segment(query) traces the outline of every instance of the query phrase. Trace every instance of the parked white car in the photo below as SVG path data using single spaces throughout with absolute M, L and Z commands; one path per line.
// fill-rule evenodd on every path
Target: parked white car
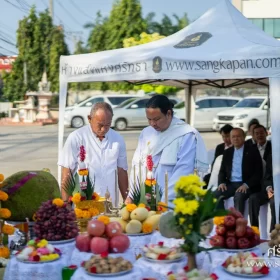
M 79 128 L 88 123 L 88 119 L 87 118 L 90 112 L 92 105 L 98 102 L 105 102 L 109 103 L 113 109 L 126 100 L 135 97 L 139 97 L 139 95 L 134 95 L 120 94 L 118 95 L 99 95 L 91 97 L 83 101 L 76 105 L 69 107 L 68 106 L 65 110 L 64 121 L 64 125 L 66 126 L 70 126 L 74 128 Z
M 213 120 L 217 113 L 227 108 L 234 106 L 237 102 L 242 99 L 238 97 L 226 97 L 214 96 L 212 97 L 206 97 L 197 99 L 195 103 L 194 128 L 201 130 L 212 130 Z M 185 102 L 181 102 L 174 106 L 174 112 L 175 116 L 185 121 Z
M 216 116 L 213 121 L 213 129 L 217 131 L 226 124 L 230 124 L 234 127 L 238 127 L 242 128 L 247 133 L 249 122 L 253 119 L 257 119 L 262 125 L 267 126 L 267 118 L 268 120 L 268 125 L 270 125 L 270 120 L 268 117 L 268 100 L 267 96 L 259 96 L 250 96 L 246 97 L 239 102 L 232 108 L 228 110 L 220 112 Z
M 124 102 L 114 109 L 114 114 L 112 122 L 112 127 L 116 129 L 117 130 L 125 130 L 129 127 L 143 127 L 148 126 L 148 121 L 146 117 L 146 104 L 150 98 L 151 97 L 145 97 L 141 98 L 133 98 Z M 174 105 L 181 101 L 175 97 L 169 97 L 169 99 Z

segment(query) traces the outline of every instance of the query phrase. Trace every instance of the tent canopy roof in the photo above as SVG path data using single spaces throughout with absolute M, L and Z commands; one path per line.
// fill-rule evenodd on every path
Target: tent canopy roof
M 268 80 L 263 78 L 280 76 L 280 42 L 266 34 L 247 19 L 227 0 L 221 0 L 218 4 L 209 10 L 197 20 L 175 34 L 153 42 L 133 47 L 87 54 L 62 56 L 60 63 L 60 78 L 66 82 L 111 81 L 127 81 L 133 83 L 155 83 L 183 87 L 187 87 L 191 84 L 196 87 L 214 86 L 219 87 L 244 86 L 251 82 L 253 87 L 267 86 Z

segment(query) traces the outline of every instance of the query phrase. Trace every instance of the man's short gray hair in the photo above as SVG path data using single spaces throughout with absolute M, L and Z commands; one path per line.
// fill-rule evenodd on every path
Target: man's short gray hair
M 90 116 L 94 116 L 96 112 L 100 109 L 104 110 L 105 111 L 109 111 L 112 115 L 113 117 L 113 110 L 110 104 L 109 104 L 105 102 L 98 102 L 94 104 L 91 109 Z

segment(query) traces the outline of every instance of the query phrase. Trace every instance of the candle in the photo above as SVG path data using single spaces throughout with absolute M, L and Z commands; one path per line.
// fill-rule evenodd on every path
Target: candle
M 118 185 L 118 181 L 117 170 L 115 170 L 115 207 L 118 207 L 119 202 L 118 193 L 119 195 Z
M 135 191 L 136 188 L 136 167 L 134 164 L 133 168 L 134 178 L 134 184 L 133 185 Z
M 142 165 L 140 160 L 139 162 L 139 183 L 141 186 L 142 182 Z
M 165 175 L 165 203 L 168 204 L 168 173 L 166 170 Z

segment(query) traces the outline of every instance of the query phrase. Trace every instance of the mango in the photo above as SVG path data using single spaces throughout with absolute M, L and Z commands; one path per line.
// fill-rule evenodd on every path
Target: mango
M 130 234 L 134 234 L 139 233 L 142 231 L 142 223 L 140 221 L 136 220 L 132 220 L 127 224 L 126 229 L 126 233 Z
M 145 220 L 148 216 L 149 211 L 145 208 L 137 208 L 131 212 L 130 216 L 131 220 L 137 220 L 141 222 Z
M 120 212 L 122 219 L 126 221 L 129 220 L 130 216 L 130 213 L 126 208 L 125 206 L 124 208 L 122 208 Z
M 156 230 L 158 228 L 160 219 L 161 218 L 161 214 L 157 214 L 152 216 L 151 216 L 147 218 L 144 222 L 145 223 L 149 223 L 153 226 L 153 230 Z

